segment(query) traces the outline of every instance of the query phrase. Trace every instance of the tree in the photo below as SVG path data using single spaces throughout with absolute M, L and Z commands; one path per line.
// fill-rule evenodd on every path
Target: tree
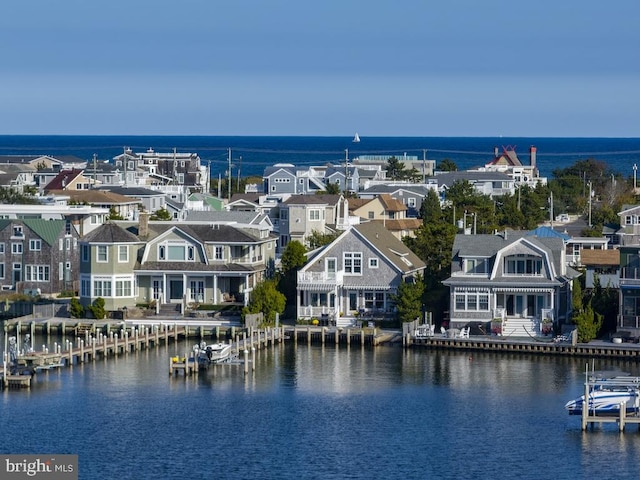
M 603 317 L 601 314 L 594 312 L 590 300 L 587 304 L 579 313 L 572 316 L 573 323 L 577 326 L 578 334 L 578 342 L 588 342 L 596 338 L 599 331 L 602 325 Z
M 331 233 L 323 233 L 314 229 L 311 234 L 306 237 L 310 249 L 313 250 L 320 247 L 328 244 L 332 242 L 339 236 L 339 232 Z
M 93 304 L 88 306 L 87 308 L 91 313 L 94 318 L 99 320 L 105 318 L 106 314 L 105 305 L 105 300 L 101 297 L 97 297 Z
M 342 191 L 338 182 L 333 183 L 329 182 L 327 182 L 324 190 L 320 190 L 315 193 L 318 194 L 328 194 L 339 195 L 343 192 Z
M 278 284 L 280 290 L 286 298 L 287 305 L 296 305 L 297 272 L 306 262 L 306 248 L 298 241 L 291 241 L 285 248 L 281 260 L 281 273 Z
M 111 206 L 109 210 L 109 213 L 108 220 L 124 220 L 124 218 L 120 215 L 117 212 L 114 206 Z
M 443 212 L 440 204 L 440 200 L 437 192 L 433 189 L 429 189 L 429 190 L 421 205 L 419 216 L 424 224 L 439 222 L 443 220 Z
M 392 156 L 387 160 L 386 174 L 387 178 L 393 180 L 401 180 L 405 179 L 408 173 L 403 163 L 394 156 Z
M 150 220 L 157 221 L 169 221 L 173 220 L 173 218 L 171 214 L 167 209 L 163 208 L 161 208 L 155 212 L 150 216 Z
M 281 260 L 281 265 L 283 273 L 287 273 L 293 270 L 297 270 L 306 263 L 306 250 L 303 244 L 295 240 L 288 243 L 283 252 Z
M 459 169 L 458 168 L 454 161 L 451 160 L 447 158 L 445 158 L 440 162 L 438 170 L 443 171 L 456 171 Z
M 396 304 L 398 319 L 402 322 L 410 322 L 422 316 L 422 311 L 424 288 L 424 283 L 421 277 L 417 276 L 414 283 L 406 282 L 401 283 L 398 288 L 397 294 L 391 295 L 391 299 Z
M 276 313 L 283 314 L 286 304 L 286 300 L 285 295 L 278 291 L 275 280 L 264 280 L 256 285 L 252 292 L 248 306 L 244 309 L 246 313 L 263 313 L 266 325 L 275 325 Z
M 72 297 L 70 301 L 69 310 L 69 312 L 72 318 L 83 318 L 85 313 L 85 310 L 83 306 L 80 302 L 76 297 Z

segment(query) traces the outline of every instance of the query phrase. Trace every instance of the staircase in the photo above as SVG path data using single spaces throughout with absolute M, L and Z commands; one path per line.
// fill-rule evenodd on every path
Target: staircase
M 502 336 L 509 337 L 525 337 L 538 336 L 540 331 L 536 327 L 537 323 L 534 319 L 526 318 L 508 318 L 503 322 L 502 331 Z
M 159 309 L 158 316 L 169 317 L 174 317 L 180 315 L 180 305 L 178 304 L 166 303 L 168 304 L 161 304 Z

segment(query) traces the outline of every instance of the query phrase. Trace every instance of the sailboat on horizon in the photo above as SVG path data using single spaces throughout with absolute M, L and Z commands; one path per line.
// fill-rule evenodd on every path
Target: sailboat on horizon
M 354 143 L 358 143 L 360 142 L 360 138 L 357 132 L 356 132 L 354 137 L 352 141 Z

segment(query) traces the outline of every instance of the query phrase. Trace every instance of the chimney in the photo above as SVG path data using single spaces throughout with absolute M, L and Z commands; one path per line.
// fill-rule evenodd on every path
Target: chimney
M 536 155 L 537 149 L 535 146 L 531 146 L 530 149 L 530 164 L 535 170 L 536 166 Z
M 147 212 L 140 212 L 139 215 L 138 236 L 144 238 L 148 237 L 149 231 L 149 220 L 150 214 Z

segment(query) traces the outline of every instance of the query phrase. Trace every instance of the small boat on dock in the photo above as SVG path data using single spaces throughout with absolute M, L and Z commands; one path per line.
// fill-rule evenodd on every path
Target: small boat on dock
M 231 344 L 219 343 L 209 345 L 203 344 L 198 347 L 198 360 L 200 364 L 212 364 L 221 363 L 227 361 L 231 358 L 232 348 Z
M 605 378 L 592 376 L 587 383 L 589 392 L 587 401 L 585 402 L 585 394 L 566 403 L 565 408 L 570 415 L 582 415 L 586 403 L 587 409 L 590 414 L 598 416 L 606 416 L 619 415 L 622 407 L 625 409 L 626 414 L 640 415 L 640 377 L 636 377 L 625 375 L 619 375 Z

